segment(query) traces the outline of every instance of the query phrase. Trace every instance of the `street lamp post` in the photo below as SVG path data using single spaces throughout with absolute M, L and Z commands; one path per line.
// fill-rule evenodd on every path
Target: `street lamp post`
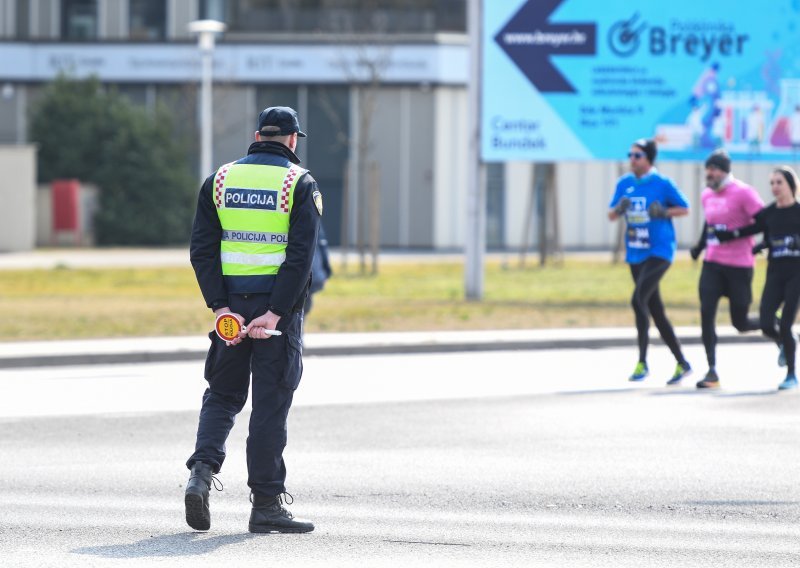
M 227 26 L 222 22 L 214 20 L 196 20 L 188 24 L 188 31 L 198 35 L 198 45 L 201 55 L 201 81 L 200 104 L 201 151 L 200 170 L 200 179 L 202 180 L 211 173 L 212 163 L 212 87 L 213 57 L 216 35 L 225 31 Z

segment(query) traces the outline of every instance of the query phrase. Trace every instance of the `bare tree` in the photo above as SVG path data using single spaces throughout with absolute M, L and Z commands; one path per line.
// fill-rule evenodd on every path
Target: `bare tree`
M 341 39 L 339 62 L 344 75 L 353 87 L 357 120 L 355 132 L 351 132 L 348 124 L 344 123 L 323 89 L 320 98 L 323 109 L 337 128 L 339 133 L 338 138 L 351 149 L 351 156 L 346 166 L 341 225 L 342 269 L 346 270 L 347 255 L 350 247 L 350 225 L 355 222 L 356 232 L 356 247 L 359 253 L 361 274 L 367 271 L 366 255 L 369 248 L 372 256 L 371 273 L 376 274 L 378 269 L 380 190 L 380 178 L 378 166 L 372 159 L 372 127 L 379 93 L 385 74 L 391 63 L 392 49 L 389 45 L 374 45 L 364 35 L 352 34 Z M 354 198 L 355 219 L 350 219 L 351 202 Z

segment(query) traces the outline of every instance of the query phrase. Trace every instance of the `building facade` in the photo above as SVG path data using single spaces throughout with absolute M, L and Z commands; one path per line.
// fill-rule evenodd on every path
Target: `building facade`
M 240 157 L 253 137 L 257 113 L 266 106 L 287 105 L 297 109 L 309 138 L 301 143 L 298 153 L 324 190 L 326 230 L 334 246 L 344 240 L 352 244 L 364 237 L 370 211 L 378 210 L 381 247 L 453 248 L 462 245 L 463 201 L 452 185 L 466 186 L 460 166 L 466 158 L 465 124 L 467 67 L 466 0 L 9 0 L 0 0 L 0 113 L 0 143 L 27 143 L 29 109 L 46 83 L 62 73 L 77 77 L 96 75 L 104 85 L 117 90 L 135 103 L 150 108 L 163 104 L 170 110 L 180 134 L 193 142 L 192 160 L 198 168 L 200 57 L 195 38 L 187 30 L 188 23 L 197 19 L 218 19 L 229 26 L 214 51 L 213 132 L 213 163 L 220 164 Z M 369 195 L 380 194 L 379 203 L 366 205 Z
M 219 164 L 238 158 L 253 138 L 257 113 L 266 106 L 287 105 L 297 108 L 309 140 L 300 142 L 299 155 L 318 181 L 325 197 L 325 226 L 333 246 L 367 240 L 370 216 L 376 217 L 381 247 L 451 250 L 463 248 L 466 232 L 467 145 L 468 40 L 466 30 L 467 0 L 0 0 L 0 144 L 27 144 L 29 110 L 45 84 L 62 73 L 80 77 L 93 75 L 146 109 L 164 105 L 172 114 L 177 132 L 194 143 L 189 155 L 198 170 L 200 53 L 187 25 L 195 19 L 217 19 L 229 26 L 214 51 L 213 162 Z M 605 210 L 617 177 L 624 172 L 626 147 L 620 147 L 620 162 L 573 162 L 556 164 L 557 215 L 561 246 L 568 249 L 609 249 L 615 244 L 617 229 L 606 221 Z M 526 163 L 487 164 L 487 244 L 494 249 L 538 245 L 533 165 Z M 697 205 L 704 178 L 700 163 L 659 163 Z M 743 164 L 735 171 L 769 198 L 766 166 Z M 701 225 L 699 206 L 690 218 L 675 222 L 679 241 L 684 246 L 695 239 Z M 367 196 L 380 195 L 376 203 Z

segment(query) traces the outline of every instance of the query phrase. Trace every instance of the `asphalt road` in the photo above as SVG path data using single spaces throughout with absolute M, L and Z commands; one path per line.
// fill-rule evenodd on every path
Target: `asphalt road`
M 721 346 L 720 371 L 726 389 L 713 393 L 662 386 L 673 365 L 663 347 L 652 351 L 653 376 L 642 386 L 624 381 L 634 362 L 632 349 L 310 358 L 290 419 L 287 459 L 293 513 L 313 520 L 318 528 L 308 535 L 249 535 L 244 447 L 248 414 L 244 412 L 232 433 L 222 474 L 225 490 L 212 495 L 212 531 L 193 533 L 183 522 L 182 492 L 187 476 L 183 463 L 191 451 L 202 384 L 197 363 L 150 364 L 13 370 L 0 372 L 0 458 L 3 464 L 0 497 L 0 566 L 572 566 L 800 566 L 800 499 L 797 495 L 800 394 L 774 392 L 781 374 L 775 365 L 776 350 L 768 344 Z M 699 348 L 688 348 L 690 359 L 701 372 Z

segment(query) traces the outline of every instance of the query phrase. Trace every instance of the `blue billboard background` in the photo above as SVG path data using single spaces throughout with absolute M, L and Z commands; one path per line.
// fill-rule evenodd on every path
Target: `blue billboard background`
M 656 3 L 650 2 L 575 0 L 487 0 L 483 1 L 481 154 L 484 161 L 595 159 L 623 159 L 631 141 L 643 137 L 657 137 L 660 159 L 703 159 L 713 148 L 724 147 L 737 159 L 777 161 L 800 158 L 800 0 L 772 0 L 766 3 L 707 0 L 674 0 Z

